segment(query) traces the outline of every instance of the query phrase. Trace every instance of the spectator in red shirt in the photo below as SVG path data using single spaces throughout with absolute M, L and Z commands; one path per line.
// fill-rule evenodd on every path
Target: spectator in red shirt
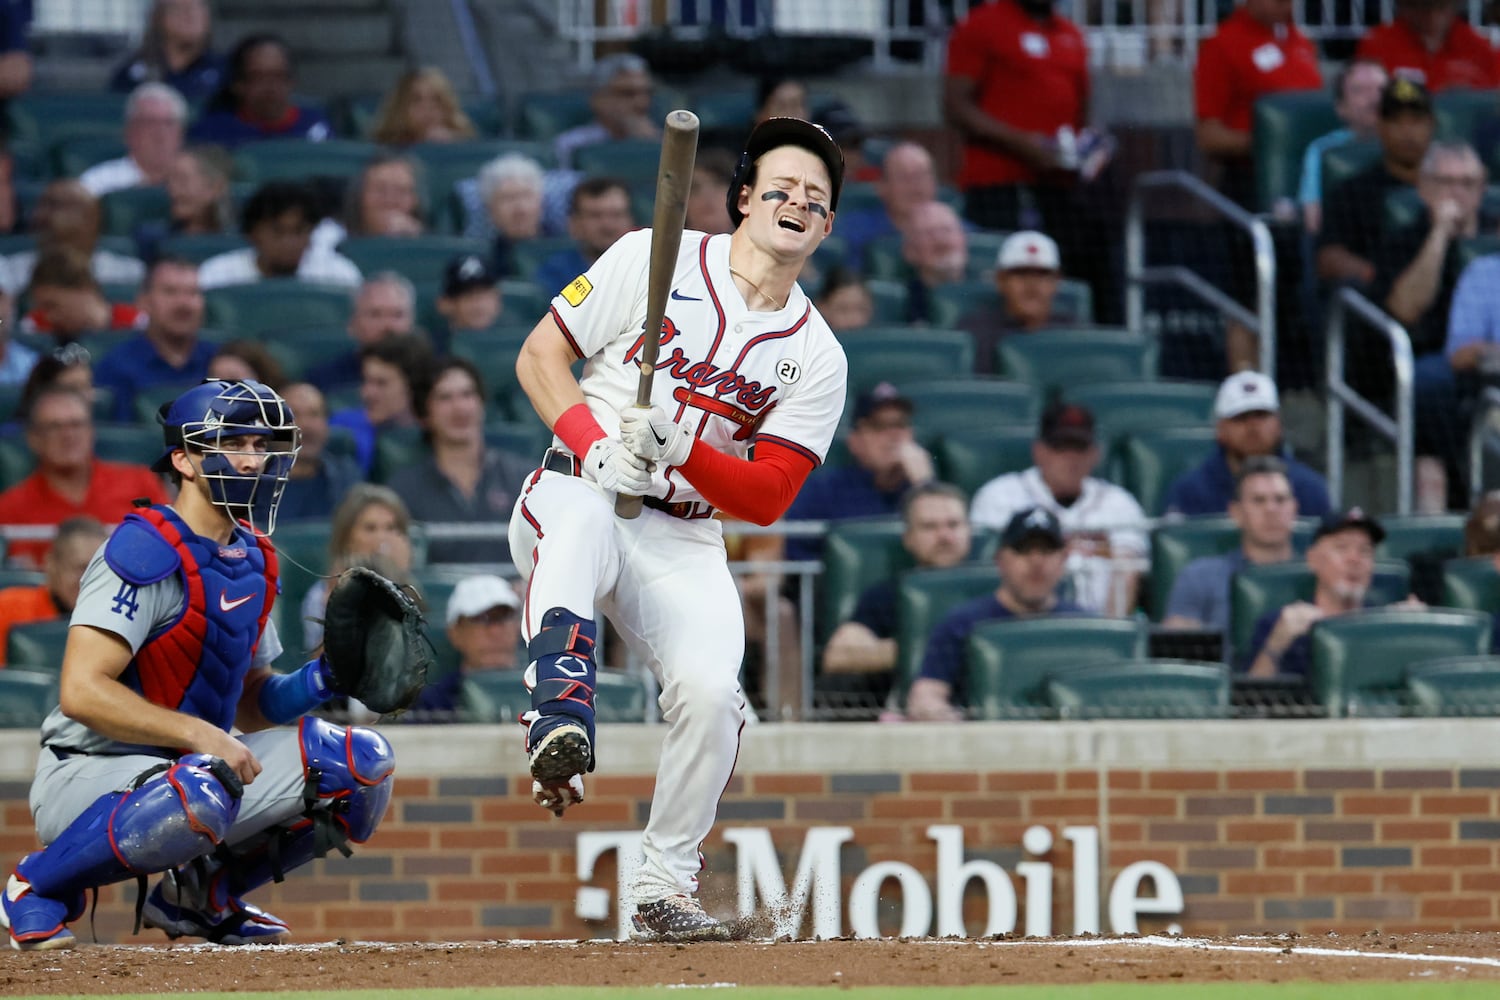
M 72 248 L 59 248 L 42 252 L 32 272 L 28 293 L 32 308 L 21 323 L 23 332 L 49 335 L 61 342 L 70 342 L 87 333 L 132 330 L 144 324 L 146 316 L 136 305 L 125 303 L 112 303 L 107 299 L 93 273 L 87 256 Z
M 1314 90 L 1323 87 L 1315 46 L 1292 23 L 1292 0 L 1245 0 L 1200 47 L 1195 71 L 1196 139 L 1200 151 L 1217 163 L 1223 173 L 1217 185 L 1226 195 L 1249 207 L 1254 193 L 1251 165 L 1253 106 L 1260 97 L 1281 91 Z
M 50 620 L 71 614 L 76 604 L 83 572 L 108 534 L 103 525 L 92 517 L 83 516 L 68 519 L 59 525 L 54 542 L 44 561 L 45 582 L 34 586 L 24 585 L 0 589 L 0 653 L 5 650 L 10 627 L 31 622 Z
M 980 227 L 998 230 L 1045 229 L 1063 243 L 1063 255 L 1091 268 L 1079 276 L 1090 281 L 1106 322 L 1115 305 L 1112 254 L 1100 250 L 1121 245 L 1112 232 L 1118 225 L 1118 202 L 1100 184 L 1090 182 L 1105 161 L 1095 158 L 1087 170 L 1080 169 L 1098 138 L 1086 129 L 1090 95 L 1087 48 L 1080 30 L 1069 20 L 1053 10 L 1050 0 L 999 0 L 974 7 L 949 35 L 943 114 L 964 141 L 963 161 L 958 180 L 965 194 L 965 215 Z M 1023 211 L 1028 192 L 1037 211 Z
M 1424 84 L 1432 93 L 1451 88 L 1490 89 L 1500 88 L 1500 58 L 1488 41 L 1466 22 L 1458 20 L 1458 0 L 1396 0 L 1393 20 L 1367 32 L 1358 46 L 1357 57 L 1379 61 L 1392 75 L 1408 77 Z
M 30 476 L 0 494 L 0 525 L 54 526 L 74 516 L 89 515 L 108 525 L 118 523 L 140 497 L 160 504 L 168 501 L 162 481 L 144 466 L 100 460 L 95 453 L 93 423 L 89 404 L 74 390 L 54 385 L 38 393 L 27 416 L 26 440 L 37 461 L 37 468 Z M 6 553 L 11 561 L 27 566 L 41 566 L 51 545 L 50 539 L 13 539 Z

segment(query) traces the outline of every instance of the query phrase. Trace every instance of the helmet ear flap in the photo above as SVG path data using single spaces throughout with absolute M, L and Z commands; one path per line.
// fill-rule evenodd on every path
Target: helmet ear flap
M 751 171 L 751 161 L 749 151 L 744 151 L 741 156 L 732 176 L 726 196 L 726 207 L 732 223 L 737 227 L 744 217 L 738 205 L 742 187 L 749 182 L 748 178 Z

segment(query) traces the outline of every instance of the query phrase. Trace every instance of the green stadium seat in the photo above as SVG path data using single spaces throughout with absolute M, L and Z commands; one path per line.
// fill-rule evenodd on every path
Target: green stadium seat
M 468 331 L 454 337 L 449 349 L 455 356 L 468 359 L 479 368 L 489 395 L 504 415 L 513 420 L 523 420 L 532 412 L 519 388 L 515 366 L 522 344 L 530 332 L 530 327 L 499 326 L 486 331 Z
M 537 270 L 544 261 L 556 253 L 573 248 L 575 244 L 571 237 L 538 237 L 537 238 L 516 243 L 512 249 L 514 262 L 521 278 L 530 280 L 535 278 Z M 542 289 L 550 296 L 556 294 L 560 289 Z
M 754 93 L 749 90 L 715 90 L 696 96 L 691 105 L 692 110 L 699 116 L 701 131 L 706 131 L 744 127 L 748 135 L 748 125 L 753 118 L 756 110 Z M 846 200 L 853 184 L 845 186 L 841 194 L 840 211 L 847 210 Z
M 1492 655 L 1462 656 L 1419 661 L 1408 665 L 1406 671 L 1406 694 L 1415 714 L 1445 716 L 1500 716 L 1500 656 Z
M 487 138 L 498 138 L 507 130 L 507 119 L 506 110 L 500 99 L 476 95 L 462 98 L 460 102 L 462 109 L 480 135 Z
M 23 671 L 2 670 L 0 674 L 0 728 L 37 730 L 54 707 L 58 705 L 58 676 Z
M 1294 602 L 1312 600 L 1315 583 L 1312 572 L 1301 559 L 1281 563 L 1249 566 L 1236 573 L 1230 584 L 1230 662 L 1247 669 L 1255 622 L 1262 614 Z M 1402 600 L 1410 593 L 1410 569 L 1405 563 L 1377 561 L 1367 602 L 1377 606 Z
M 1460 241 L 1458 257 L 1460 266 L 1465 267 L 1477 257 L 1500 253 L 1500 235 L 1488 234 Z
M 996 348 L 997 369 L 1011 378 L 1038 386 L 1048 395 L 1064 393 L 1078 385 L 1101 382 L 1148 381 L 1156 377 L 1158 348 L 1153 338 L 1123 329 L 1098 327 L 1094 328 L 1054 329 L 1003 338 Z
M 1113 464 L 1117 471 L 1114 479 L 1134 496 L 1148 515 L 1157 516 L 1163 512 L 1167 491 L 1177 477 L 1202 462 L 1212 454 L 1217 444 L 1214 426 L 1188 426 L 1139 431 L 1125 436 L 1114 448 Z
M 1339 184 L 1376 162 L 1381 154 L 1378 142 L 1372 141 L 1356 141 L 1329 148 L 1322 153 L 1321 182 L 1324 203 L 1328 200 L 1329 193 Z
M 94 425 L 95 453 L 117 461 L 149 465 L 162 455 L 163 449 L 162 429 L 153 423 L 98 423 Z M 150 396 L 147 402 L 155 401 L 157 405 L 148 407 L 153 418 L 163 399 L 174 398 L 174 388 L 166 388 L 160 396 Z M 183 391 L 198 382 L 194 381 L 175 388 L 175 391 Z
M 966 268 L 966 276 L 972 281 L 983 280 L 993 288 L 992 277 L 997 269 L 999 251 L 1004 242 L 1011 234 L 1007 232 L 987 231 L 971 231 L 966 234 L 968 257 Z M 961 212 L 961 206 L 954 207 Z
M 304 180 L 314 177 L 354 178 L 380 151 L 379 147 L 365 141 L 333 139 L 312 143 L 301 139 L 273 139 L 256 141 L 239 146 L 233 154 L 235 180 L 261 184 L 273 180 Z
M 900 324 L 906 321 L 909 297 L 908 287 L 896 281 L 869 279 L 864 283 L 871 296 L 873 307 L 872 326 Z
M 36 140 L 13 138 L 6 144 L 12 159 L 12 169 L 15 180 L 22 182 L 43 182 L 54 173 L 45 148 Z
M 205 293 L 205 325 L 239 336 L 256 337 L 272 331 L 346 325 L 352 311 L 352 296 L 349 290 L 289 279 L 268 279 L 256 283 L 211 289 Z
M 961 434 L 988 427 L 994 423 L 1030 423 L 1036 421 L 1040 410 L 1040 402 L 1034 389 L 1026 384 L 988 377 L 970 377 L 899 383 L 902 394 L 914 404 L 913 422 L 917 438 L 930 447 L 949 434 Z
M 573 168 L 590 175 L 615 177 L 629 182 L 646 181 L 654 183 L 657 176 L 662 142 L 656 139 L 627 139 L 593 144 L 578 149 L 573 156 Z
M 823 547 L 823 573 L 817 582 L 818 604 L 817 622 L 818 642 L 823 643 L 838 626 L 851 617 L 861 593 L 882 580 L 891 579 L 911 566 L 911 559 L 900 541 L 905 527 L 899 517 L 873 518 L 853 518 L 834 522 L 829 527 Z
M 298 327 L 291 327 L 265 331 L 257 337 L 283 368 L 284 373 L 289 380 L 305 378 L 311 371 L 352 351 L 356 346 L 345 325 Z
M 862 330 L 846 332 L 839 338 L 849 364 L 848 391 L 853 394 L 869 391 L 879 383 L 962 377 L 973 372 L 974 345 L 970 336 L 962 331 L 931 328 L 917 329 L 906 327 L 868 327 Z
M 46 574 L 39 570 L 34 570 L 21 567 L 0 565 L 0 589 L 15 587 L 33 587 L 43 585 L 46 581 Z
M 349 238 L 339 244 L 337 251 L 352 260 L 366 276 L 388 271 L 403 275 L 419 290 L 440 291 L 444 271 L 451 259 L 464 254 L 476 254 L 487 258 L 491 248 L 484 241 L 455 236 L 421 235 L 406 237 L 371 237 Z
M 424 439 L 422 427 L 387 427 L 377 434 L 374 457 L 370 474 L 371 481 L 385 485 L 396 471 L 419 463 L 428 455 L 428 447 Z
M 864 253 L 863 270 L 867 278 L 894 281 L 905 285 L 913 275 L 901 254 L 901 234 L 890 234 L 873 239 L 867 244 Z
M 1094 414 L 1099 440 L 1107 447 L 1126 435 L 1158 428 L 1176 428 L 1194 426 L 1212 427 L 1214 403 L 1218 384 L 1186 381 L 1084 383 L 1069 389 L 1065 394 L 1068 401 L 1087 407 Z
M 221 234 L 200 234 L 168 236 L 159 243 L 159 251 L 162 256 L 180 257 L 196 264 L 200 264 L 211 257 L 248 247 L 249 243 L 240 234 L 230 233 Z
M 9 488 L 22 480 L 31 473 L 35 465 L 35 459 L 23 437 L 0 437 L 0 488 Z
M 587 122 L 593 117 L 589 105 L 589 95 L 580 89 L 560 92 L 527 92 L 520 95 L 516 109 L 515 131 L 518 137 L 531 140 L 550 141 L 562 132 Z
M 272 540 L 277 550 L 286 557 L 278 560 L 280 592 L 273 610 L 274 618 L 284 646 L 289 652 L 277 662 L 295 668 L 297 657 L 292 651 L 312 652 L 300 649 L 303 641 L 303 626 L 300 619 L 302 603 L 316 582 L 329 571 L 330 526 L 326 519 L 279 523 L 273 532 Z
M 1088 283 L 1075 279 L 1063 278 L 1059 283 L 1057 294 L 1054 299 L 1053 308 L 1055 314 L 1061 317 L 1066 317 L 1080 324 L 1093 324 L 1094 318 L 1092 288 Z
M 880 197 L 878 185 L 870 181 L 847 181 L 841 189 L 838 211 L 841 217 L 848 217 L 850 213 L 884 208 Z
M 945 284 L 929 289 L 927 319 L 933 326 L 955 328 L 968 313 L 984 305 L 999 303 L 999 294 L 992 281 L 979 279 Z
M 1443 564 L 1443 588 L 1442 605 L 1448 607 L 1487 611 L 1500 610 L 1500 573 L 1492 556 L 1477 557 L 1449 560 Z
M 1151 569 L 1146 595 L 1152 619 L 1159 622 L 1162 618 L 1175 580 L 1185 566 L 1194 559 L 1231 552 L 1240 546 L 1240 531 L 1235 522 L 1226 516 L 1207 515 L 1176 522 L 1164 523 L 1153 531 L 1151 537 Z
M 1295 91 L 1268 95 L 1256 101 L 1252 121 L 1253 151 L 1252 157 L 1255 167 L 1256 203 L 1261 211 L 1271 211 L 1278 199 L 1296 199 L 1305 150 L 1312 140 L 1342 126 L 1330 96 L 1324 91 Z
M 1222 663 L 1174 659 L 1113 660 L 1052 673 L 1046 684 L 1048 700 L 1062 718 L 1161 719 L 1225 718 L 1230 714 L 1230 669 Z
M 499 282 L 502 304 L 502 322 L 508 325 L 526 326 L 529 330 L 547 313 L 555 291 L 547 292 L 531 281 L 507 279 Z
M 552 442 L 552 433 L 540 419 L 534 416 L 529 420 L 506 421 L 502 420 L 487 421 L 484 430 L 485 439 L 493 447 L 539 463 L 543 452 Z
M 940 569 L 915 569 L 903 574 L 898 581 L 898 652 L 895 687 L 903 699 L 908 686 L 919 675 L 929 636 L 941 619 L 959 605 L 994 591 L 999 585 L 998 571 L 993 563 L 983 564 L 975 563 Z
M 1488 654 L 1493 624 L 1491 616 L 1480 612 L 1456 610 L 1399 610 L 1371 609 L 1316 622 L 1310 633 L 1312 651 L 1308 679 L 1313 696 L 1333 717 L 1394 714 L 1404 705 L 1407 666 L 1421 661 L 1445 657 Z
M 1444 514 L 1440 515 L 1387 515 L 1380 518 L 1381 526 L 1386 530 L 1386 538 L 1377 548 L 1377 556 L 1381 558 L 1407 560 L 1420 556 L 1444 561 L 1456 558 L 1463 553 L 1465 514 Z
M 67 137 L 87 134 L 121 136 L 127 94 L 98 90 L 74 90 L 51 92 L 32 90 L 10 101 L 7 109 L 10 125 L 9 134 L 16 139 L 34 141 L 47 148 Z
M 817 276 L 824 276 L 834 269 L 844 266 L 847 256 L 847 243 L 840 235 L 832 234 L 821 242 L 809 259 L 809 267 Z M 645 221 L 650 220 L 654 203 L 654 181 L 651 196 L 645 211 L 636 211 L 636 218 Z M 895 322 L 904 322 L 904 315 Z
M 136 227 L 145 222 L 166 219 L 170 213 L 170 202 L 165 187 L 137 187 L 111 192 L 102 197 L 100 204 L 105 232 L 121 236 L 130 236 Z
M 2 672 L 23 671 L 56 675 L 60 673 L 69 630 L 69 621 L 66 617 L 48 620 L 28 622 L 12 626 L 9 631 L 5 649 L 6 669 Z
M 76 177 L 92 166 L 126 156 L 127 150 L 120 132 L 117 128 L 114 133 L 82 134 L 67 136 L 56 141 L 51 148 L 52 173 L 58 177 Z
M 523 684 L 520 670 L 479 672 L 466 675 L 462 687 L 462 703 L 465 721 L 484 724 L 514 723 L 522 713 L 531 710 L 530 696 Z M 624 671 L 605 668 L 596 672 L 596 717 L 599 723 L 639 723 L 647 721 L 649 712 L 654 718 L 654 704 L 650 698 L 646 681 Z
M 1033 423 L 977 427 L 967 432 L 945 433 L 937 445 L 934 457 L 942 480 L 957 486 L 971 496 L 988 481 L 1002 474 L 1021 471 L 1032 465 L 1032 446 L 1036 436 L 1036 427 Z
M 1034 618 L 997 620 L 978 624 L 970 635 L 965 656 L 964 696 L 967 707 L 984 720 L 1035 716 L 1048 706 L 1046 681 L 1054 673 L 1083 664 L 1116 659 L 1129 660 L 1144 657 L 1147 631 L 1143 620 L 1071 615 L 1052 615 Z
M 1500 103 L 1494 90 L 1481 90 L 1462 88 L 1446 88 L 1434 95 L 1433 100 L 1435 116 L 1439 135 L 1445 138 L 1464 141 L 1472 145 L 1476 140 L 1479 127 L 1484 121 L 1495 119 L 1500 112 Z
M 459 181 L 476 177 L 480 169 L 499 156 L 509 153 L 519 153 L 532 159 L 545 169 L 554 163 L 551 148 L 542 143 L 523 140 L 481 139 L 448 143 L 423 143 L 410 147 L 406 152 L 422 163 L 429 210 L 429 219 L 435 221 L 437 211 L 446 201 Z

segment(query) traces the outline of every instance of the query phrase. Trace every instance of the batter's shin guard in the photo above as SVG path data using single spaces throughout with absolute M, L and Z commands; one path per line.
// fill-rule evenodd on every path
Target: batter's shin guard
M 542 617 L 541 627 L 527 645 L 528 665 L 524 679 L 531 693 L 532 710 L 523 718 L 529 725 L 527 740 L 528 748 L 537 747 L 548 732 L 569 721 L 582 723 L 586 730 L 590 748 L 588 771 L 594 768 L 592 749 L 595 741 L 595 643 L 598 626 L 592 621 L 583 618 L 559 606 L 548 611 Z

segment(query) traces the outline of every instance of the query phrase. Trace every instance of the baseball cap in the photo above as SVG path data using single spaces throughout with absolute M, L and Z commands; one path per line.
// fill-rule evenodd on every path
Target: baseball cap
M 855 424 L 869 418 L 879 409 L 889 406 L 899 407 L 908 415 L 914 412 L 914 403 L 908 398 L 901 394 L 900 390 L 890 382 L 882 382 L 856 398 L 853 417 Z
M 1043 412 L 1038 438 L 1047 446 L 1061 448 L 1069 447 L 1086 448 L 1095 444 L 1095 422 L 1092 413 L 1081 405 L 1055 401 Z
M 1053 548 L 1063 548 L 1064 538 L 1060 522 L 1050 511 L 1040 507 L 1031 507 L 1020 511 L 1013 515 L 1001 534 L 1000 545 L 1005 548 L 1016 549 L 1032 538 L 1048 541 Z
M 1043 233 L 1028 230 L 1014 233 L 1003 242 L 997 257 L 997 268 L 1002 271 L 1017 269 L 1060 270 L 1060 255 L 1056 242 Z
M 446 625 L 451 626 L 461 618 L 478 616 L 496 607 L 519 609 L 520 601 L 513 588 L 501 577 L 489 574 L 481 574 L 464 578 L 456 586 L 446 606 Z
M 1258 411 L 1275 413 L 1279 411 L 1279 394 L 1274 381 L 1263 373 L 1247 370 L 1232 375 L 1221 384 L 1215 399 L 1214 414 L 1216 419 L 1227 419 Z
M 460 255 L 450 260 L 445 267 L 443 276 L 442 293 L 443 297 L 454 297 L 475 289 L 493 287 L 499 279 L 483 256 L 473 253 Z
M 1323 516 L 1313 536 L 1314 543 L 1327 536 L 1339 533 L 1346 530 L 1357 529 L 1366 532 L 1373 544 L 1379 544 L 1386 536 L 1386 532 L 1377 520 L 1356 506 L 1343 511 L 1332 511 Z
M 738 209 L 738 200 L 741 188 L 747 181 L 751 166 L 768 151 L 783 146 L 797 146 L 810 152 L 823 161 L 829 175 L 831 186 L 829 210 L 837 210 L 844 172 L 844 159 L 841 149 L 824 127 L 802 119 L 787 117 L 773 117 L 765 120 L 751 132 L 727 195 L 727 206 L 732 221 L 737 226 L 744 217 Z
M 1378 109 L 1380 119 L 1390 118 L 1402 112 L 1412 112 L 1431 116 L 1433 112 L 1432 98 L 1426 87 L 1409 77 L 1397 75 L 1391 78 L 1381 92 Z

